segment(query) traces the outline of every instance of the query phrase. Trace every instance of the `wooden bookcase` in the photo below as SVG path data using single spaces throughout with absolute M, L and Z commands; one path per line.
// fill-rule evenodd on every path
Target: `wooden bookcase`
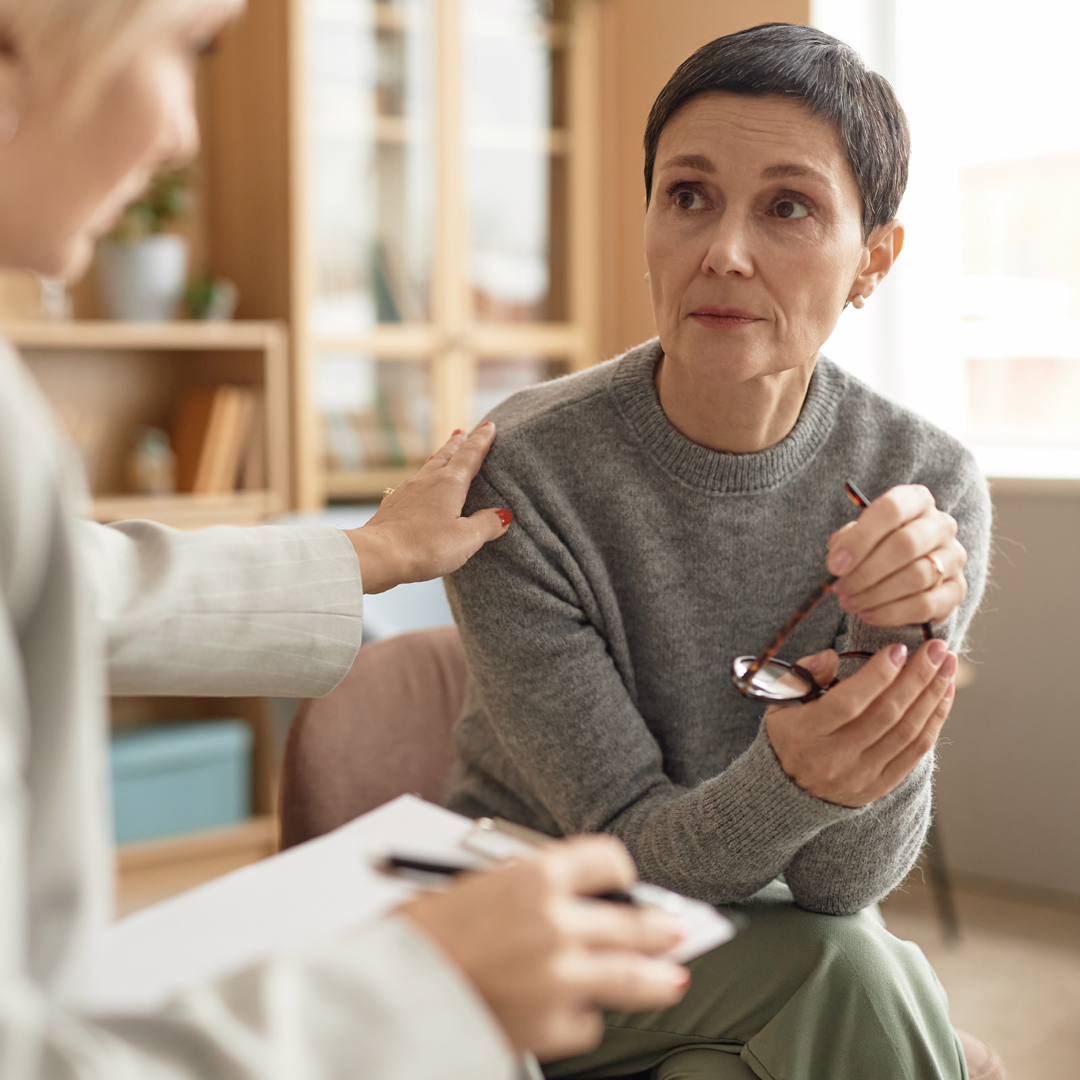
M 313 509 L 332 499 L 371 502 L 412 472 L 455 428 L 475 425 L 488 406 L 520 385 L 590 365 L 601 359 L 598 338 L 598 5 L 555 0 L 544 20 L 532 0 L 494 8 L 480 0 L 376 0 L 351 5 L 294 1 L 288 4 L 290 195 L 290 304 L 295 364 L 296 502 Z M 328 369 L 333 366 L 346 390 L 352 378 L 365 378 L 382 411 L 419 412 L 409 443 L 383 461 L 352 431 L 361 452 L 330 461 L 334 432 L 362 423 L 359 411 L 327 415 Z M 500 113 L 478 71 L 495 71 L 504 51 L 535 76 L 534 92 Z M 524 255 L 498 250 L 500 229 L 512 231 L 515 199 L 545 233 Z M 484 259 L 548 281 L 507 300 L 491 293 L 489 282 L 500 274 L 477 269 Z M 331 61 L 366 49 L 378 72 L 373 87 Z M 484 191 L 501 169 L 507 173 L 505 198 L 482 236 Z M 342 199 L 371 200 L 369 220 L 328 207 L 327 191 Z M 395 291 L 383 254 L 395 251 L 398 286 Z M 525 198 L 530 182 L 541 191 Z
M 18 349 L 83 452 L 92 484 L 94 518 L 103 522 L 143 518 L 180 528 L 194 528 L 216 524 L 253 525 L 289 508 L 289 441 L 287 337 L 282 326 L 271 323 L 125 323 L 77 320 L 68 322 L 29 322 L 0 324 L 0 333 Z M 124 493 L 123 462 L 143 426 L 169 427 L 177 397 L 187 388 L 226 382 L 256 386 L 263 391 L 266 489 L 213 496 L 182 494 L 151 497 Z

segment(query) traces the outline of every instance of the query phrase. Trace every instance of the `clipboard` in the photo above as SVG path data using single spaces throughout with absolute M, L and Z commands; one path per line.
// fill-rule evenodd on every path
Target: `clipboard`
M 88 1014 L 143 1014 L 157 1011 L 183 988 L 224 978 L 276 954 L 325 941 L 386 916 L 421 891 L 415 883 L 378 872 L 375 864 L 393 850 L 468 863 L 479 869 L 532 850 L 532 845 L 512 828 L 492 828 L 407 794 L 327 834 L 231 873 L 117 921 L 108 928 L 96 947 L 78 1002 Z M 669 956 L 682 963 L 729 940 L 737 932 L 734 923 L 709 905 L 648 886 L 655 891 L 652 901 L 686 920 L 688 936 Z

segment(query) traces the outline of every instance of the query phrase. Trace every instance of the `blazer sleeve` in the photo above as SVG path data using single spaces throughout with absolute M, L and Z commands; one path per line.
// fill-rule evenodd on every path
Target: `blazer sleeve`
M 143 520 L 106 526 L 80 520 L 75 524 L 78 549 L 92 593 L 93 609 L 106 638 L 110 689 L 113 694 L 313 697 L 328 693 L 350 669 L 362 637 L 363 590 L 357 557 L 347 537 L 335 527 L 216 527 L 185 533 Z

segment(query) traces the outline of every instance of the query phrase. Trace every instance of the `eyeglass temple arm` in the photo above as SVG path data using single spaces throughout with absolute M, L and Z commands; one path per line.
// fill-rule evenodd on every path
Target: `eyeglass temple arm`
M 813 609 L 830 590 L 832 586 L 839 578 L 831 573 L 806 599 L 790 617 L 774 638 L 755 658 L 747 670 L 744 677 L 749 678 L 774 657 L 797 626 Z M 861 509 L 867 508 L 871 503 L 854 483 L 849 480 L 844 485 L 846 493 L 853 503 Z M 933 635 L 930 622 L 921 624 L 924 641 L 930 640 Z
M 746 670 L 745 677 L 748 678 L 754 674 L 766 663 L 774 657 L 797 626 L 814 608 L 829 591 L 838 578 L 831 574 L 815 588 L 785 623 L 772 640 L 756 657 Z

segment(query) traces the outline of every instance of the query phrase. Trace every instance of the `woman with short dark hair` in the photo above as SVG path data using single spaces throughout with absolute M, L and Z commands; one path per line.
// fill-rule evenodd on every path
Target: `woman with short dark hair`
M 597 1053 L 548 1067 L 551 1076 L 615 1076 L 656 1068 L 656 1077 L 748 1077 L 827 1080 L 965 1076 L 964 1055 L 948 1020 L 946 998 L 920 951 L 886 933 L 872 907 L 903 880 L 919 853 L 930 817 L 933 746 L 952 706 L 958 649 L 985 583 L 990 516 L 988 492 L 972 455 L 950 436 L 879 396 L 818 354 L 845 307 L 867 301 L 900 254 L 904 232 L 895 215 L 907 177 L 907 121 L 890 87 L 841 42 L 808 27 L 770 24 L 713 41 L 685 62 L 658 96 L 647 125 L 645 250 L 659 337 L 596 369 L 520 393 L 493 413 L 501 437 L 473 485 L 468 506 L 497 503 L 514 510 L 516 529 L 449 578 L 449 593 L 475 678 L 470 707 L 457 729 L 462 765 L 450 805 L 469 814 L 497 814 L 556 835 L 606 830 L 626 842 L 644 878 L 715 903 L 745 905 L 751 928 L 729 946 L 692 964 L 694 983 L 683 1003 L 663 1013 L 613 1016 Z M 857 487 L 873 499 L 856 517 Z

